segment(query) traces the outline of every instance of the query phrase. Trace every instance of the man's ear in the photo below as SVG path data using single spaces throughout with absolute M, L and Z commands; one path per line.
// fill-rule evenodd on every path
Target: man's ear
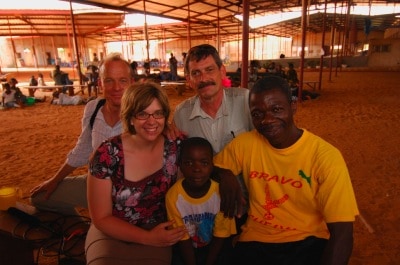
M 223 79 L 227 77 L 226 74 L 226 68 L 224 64 L 223 63 L 220 69 L 222 78 Z
M 185 76 L 186 80 L 186 81 L 190 88 L 195 90 L 195 88 L 196 90 L 195 85 L 192 84 L 192 79 L 191 81 L 190 76 L 187 72 Z

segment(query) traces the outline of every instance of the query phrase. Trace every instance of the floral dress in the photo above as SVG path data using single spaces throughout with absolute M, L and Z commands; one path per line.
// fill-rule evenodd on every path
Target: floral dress
M 163 167 L 158 170 L 154 173 L 137 182 L 127 181 L 124 176 L 124 165 L 125 163 L 121 135 L 118 135 L 102 143 L 94 154 L 89 165 L 89 170 L 92 176 L 101 179 L 111 179 L 112 183 L 112 203 L 113 207 L 112 211 L 113 215 L 135 225 L 142 227 L 152 227 L 167 220 L 165 201 L 165 196 L 169 188 L 176 182 L 178 169 L 177 162 L 179 141 L 171 141 L 165 138 L 163 158 L 164 157 Z

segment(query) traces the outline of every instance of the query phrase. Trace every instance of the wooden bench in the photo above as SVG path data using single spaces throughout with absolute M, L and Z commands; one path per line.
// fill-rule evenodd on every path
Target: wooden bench
M 186 81 L 163 81 L 159 83 L 161 84 L 159 85 L 164 86 L 170 86 L 168 85 L 174 86 L 179 96 L 183 95 L 183 94 L 186 89 Z
M 83 92 L 86 86 L 88 85 L 65 85 L 67 86 L 61 85 L 48 85 L 44 86 L 20 86 L 20 88 L 27 89 L 28 89 L 29 93 L 29 96 L 34 97 L 34 94 L 37 89 L 44 89 L 53 91 L 54 90 L 61 92 L 64 87 L 67 87 L 69 96 L 73 96 L 75 94 L 74 89 L 76 88 L 80 89 L 80 93 L 81 91 L 83 95 L 84 94 Z
M 317 86 L 320 82 L 318 81 L 303 81 L 303 88 L 305 84 L 306 85 L 314 91 L 315 91 Z

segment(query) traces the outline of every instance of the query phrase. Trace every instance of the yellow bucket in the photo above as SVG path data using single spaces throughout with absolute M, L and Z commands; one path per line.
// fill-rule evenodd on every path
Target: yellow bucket
M 11 187 L 2 187 L 4 188 L 0 188 L 0 210 L 6 211 L 10 207 L 15 207 L 16 205 L 16 203 L 20 196 L 20 192 L 19 188 Z

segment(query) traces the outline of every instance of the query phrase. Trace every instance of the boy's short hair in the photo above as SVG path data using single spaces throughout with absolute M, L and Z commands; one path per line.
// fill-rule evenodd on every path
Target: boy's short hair
M 188 150 L 189 148 L 194 147 L 204 147 L 208 148 L 211 156 L 213 156 L 214 153 L 213 148 L 209 141 L 207 139 L 200 137 L 189 137 L 191 138 L 184 139 L 181 144 L 180 156 L 179 163 L 181 163 L 184 152 Z

